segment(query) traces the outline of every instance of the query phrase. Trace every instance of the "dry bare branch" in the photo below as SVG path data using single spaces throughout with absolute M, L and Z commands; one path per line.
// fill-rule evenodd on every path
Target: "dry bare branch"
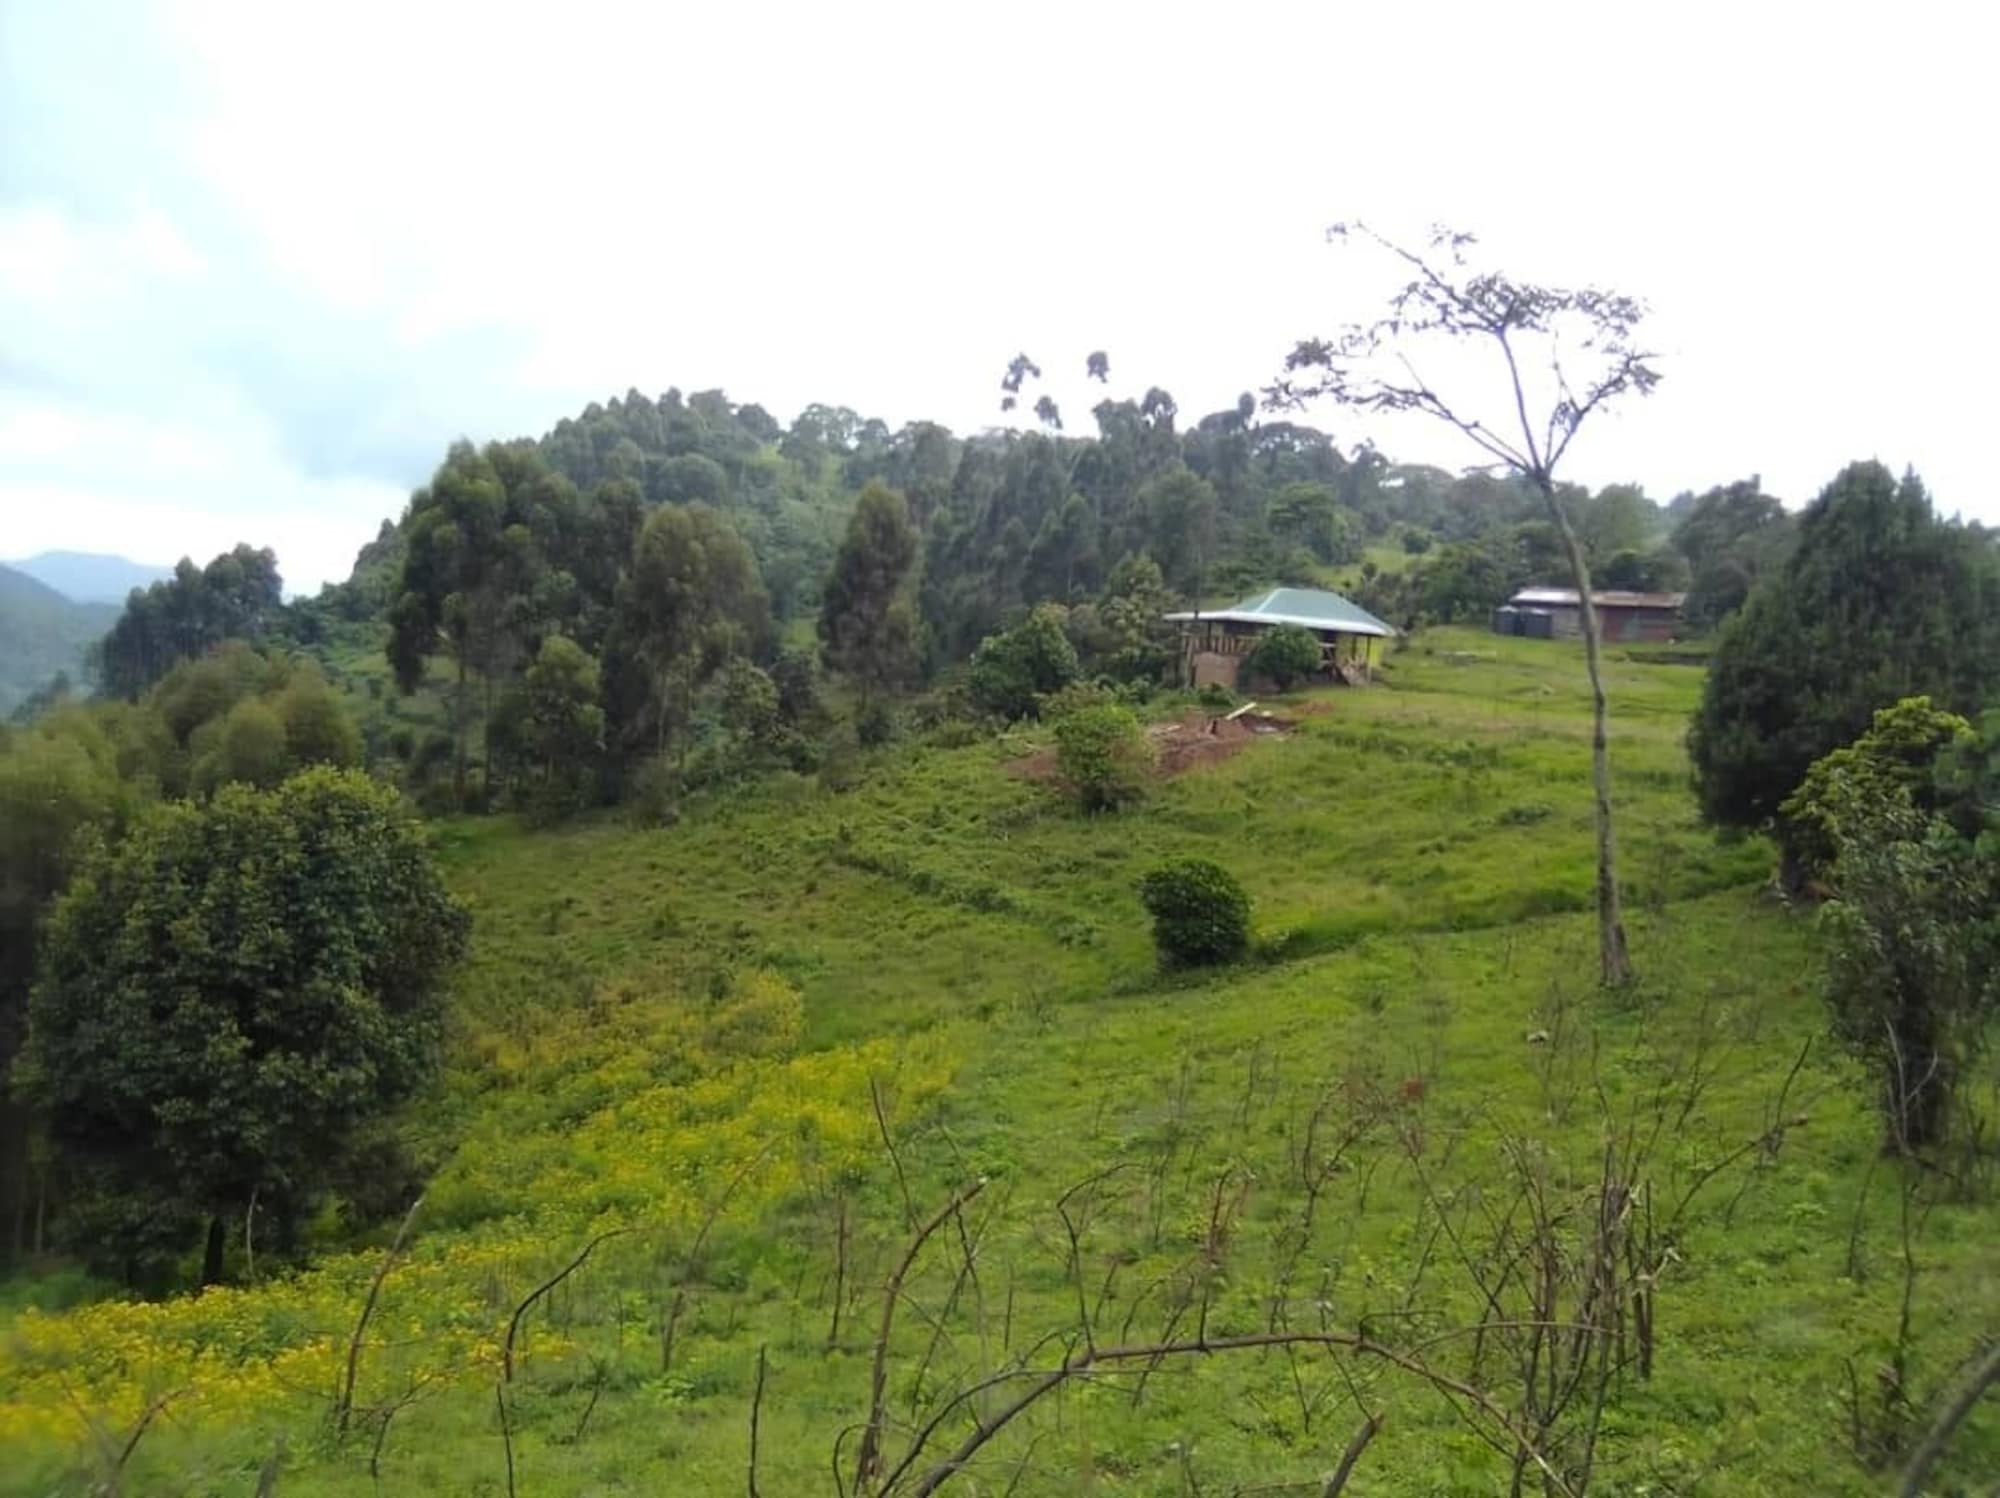
M 748 1498 L 760 1498 L 758 1479 L 759 1431 L 767 1368 L 767 1346 L 760 1344 L 749 1421 L 749 1442 L 747 1484 Z
M 869 1081 L 871 1103 L 881 1139 L 892 1164 L 905 1209 L 905 1231 L 913 1230 L 917 1224 L 917 1215 L 901 1156 L 890 1129 L 878 1079 L 871 1074 Z
M 343 1381 L 333 1411 L 336 1435 L 344 1436 L 349 1428 L 362 1341 L 377 1304 L 384 1281 L 404 1252 L 415 1221 L 425 1198 L 421 1193 L 409 1209 L 390 1247 L 373 1278 L 349 1342 L 346 1356 Z
M 512 1382 L 514 1369 L 514 1345 L 522 1320 L 531 1307 L 563 1282 L 586 1262 L 598 1246 L 607 1241 L 636 1232 L 637 1228 L 626 1226 L 605 1231 L 592 1238 L 565 1267 L 538 1286 L 516 1306 L 510 1319 L 503 1342 L 503 1383 Z
M 1989 1388 L 2000 1381 L 2000 1338 L 1995 1338 L 1955 1395 L 1945 1405 L 1912 1454 L 1905 1471 L 1899 1491 L 1899 1498 L 1920 1498 L 1929 1473 L 1957 1430 Z
M 1103 1365 L 1127 1362 L 1154 1364 L 1168 1358 L 1290 1346 L 1318 1346 L 1382 1360 L 1421 1380 L 1438 1392 L 1462 1400 L 1511 1437 L 1543 1475 L 1550 1493 L 1557 1498 L 1580 1498 L 1561 1472 L 1544 1458 L 1532 1436 L 1487 1393 L 1358 1331 L 1313 1332 L 1286 1331 L 1250 1333 L 1202 1339 L 1090 1348 L 1077 1351 L 1056 1368 L 1025 1374 L 1036 1380 L 1020 1396 L 966 1436 L 948 1458 L 930 1468 L 911 1490 L 912 1498 L 926 1498 L 963 1469 L 991 1439 L 1043 1397 Z
M 1322 1489 L 1321 1498 L 1336 1498 L 1342 1492 L 1367 1446 L 1381 1429 L 1383 1418 L 1377 1414 L 1369 1414 L 1350 1440 L 1333 1472 Z
M 777 1139 L 769 1141 L 750 1159 L 741 1164 L 710 1205 L 685 1258 L 674 1296 L 667 1313 L 662 1319 L 660 1335 L 662 1373 L 670 1372 L 672 1352 L 679 1319 L 685 1307 L 687 1283 L 698 1270 L 707 1241 L 729 1200 L 753 1171 L 763 1163 L 777 1145 Z
M 855 1467 L 854 1493 L 868 1495 L 881 1474 L 881 1441 L 886 1415 L 887 1360 L 895 1313 L 904 1280 L 926 1242 L 938 1228 L 984 1189 L 987 1180 L 980 1178 L 960 1189 L 940 1210 L 916 1231 L 886 1283 L 881 1320 L 874 1351 L 871 1378 L 869 1414 L 862 1431 Z

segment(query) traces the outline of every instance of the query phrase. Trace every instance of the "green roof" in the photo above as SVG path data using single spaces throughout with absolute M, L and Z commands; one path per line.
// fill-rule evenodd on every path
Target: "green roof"
M 1296 624 L 1310 629 L 1387 637 L 1397 633 L 1392 627 L 1342 595 L 1326 590 L 1278 587 L 1226 608 L 1168 615 L 1173 619 L 1203 618 L 1248 623 Z

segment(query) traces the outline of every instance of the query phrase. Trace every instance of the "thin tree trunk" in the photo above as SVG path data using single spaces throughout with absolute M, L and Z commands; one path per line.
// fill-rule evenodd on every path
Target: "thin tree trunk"
M 219 1283 L 222 1279 L 226 1241 L 224 1221 L 221 1214 L 212 1216 L 209 1224 L 200 1283 L 205 1288 Z
M 1587 564 L 1578 539 L 1549 476 L 1537 475 L 1537 481 L 1559 533 L 1577 590 L 1593 710 L 1592 759 L 1597 854 L 1596 897 L 1602 982 L 1610 987 L 1628 985 L 1633 976 L 1622 917 L 1616 869 L 1608 744 L 1608 706 L 1603 680 L 1598 624 Z
M 461 649 L 457 659 L 457 679 L 453 707 L 455 722 L 454 769 L 454 804 L 460 810 L 464 810 L 466 795 L 467 752 L 468 723 L 467 680 L 465 660 Z
M 680 720 L 681 731 L 678 752 L 678 767 L 684 778 L 687 766 L 691 735 L 688 730 L 692 720 L 694 689 L 694 668 L 691 661 L 681 675 L 681 698 L 682 704 Z
M 26 1255 L 30 1189 L 33 1169 L 28 1140 L 29 1118 L 26 1111 L 9 1099 L 0 1099 L 0 1124 L 7 1142 L 4 1160 L 0 1160 L 0 1176 L 11 1180 L 14 1186 L 14 1209 L 10 1263 L 18 1262 Z
M 494 681 L 489 657 L 488 668 L 482 672 L 482 811 L 494 805 L 494 766 L 490 738 L 490 730 L 494 699 Z
M 2000 1381 L 2000 1340 L 1987 1347 L 1986 1353 L 1919 1443 L 1909 1462 L 1899 1492 L 1899 1498 L 1921 1498 L 1929 1473 L 1959 1427 L 1988 1389 Z

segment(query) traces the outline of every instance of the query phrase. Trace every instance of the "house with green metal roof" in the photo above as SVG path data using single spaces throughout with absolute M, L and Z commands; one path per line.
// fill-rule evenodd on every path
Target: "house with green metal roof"
M 1234 689 L 1249 685 L 1243 663 L 1266 632 L 1281 625 L 1297 625 L 1310 631 L 1321 642 L 1324 672 L 1328 677 L 1353 684 L 1368 683 L 1381 658 L 1382 643 L 1398 631 L 1342 595 L 1328 590 L 1278 587 L 1223 609 L 1168 613 L 1165 618 L 1181 627 L 1183 678 L 1196 687 L 1216 682 Z

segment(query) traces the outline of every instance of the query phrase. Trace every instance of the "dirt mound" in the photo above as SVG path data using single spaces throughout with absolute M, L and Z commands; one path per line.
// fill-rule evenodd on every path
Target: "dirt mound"
M 1176 720 L 1148 725 L 1146 732 L 1155 749 L 1157 772 L 1163 776 L 1176 775 L 1200 766 L 1222 762 L 1262 738 L 1290 734 L 1295 726 L 1291 720 L 1253 710 L 1236 716 L 1215 716 L 1195 710 Z
M 1296 725 L 1291 719 L 1252 710 L 1225 717 L 1194 709 L 1177 719 L 1147 724 L 1144 730 L 1154 752 L 1154 773 L 1164 779 L 1228 759 L 1261 739 L 1292 733 Z M 1009 772 L 1025 779 L 1047 783 L 1059 779 L 1056 750 L 1052 745 L 1011 762 Z

